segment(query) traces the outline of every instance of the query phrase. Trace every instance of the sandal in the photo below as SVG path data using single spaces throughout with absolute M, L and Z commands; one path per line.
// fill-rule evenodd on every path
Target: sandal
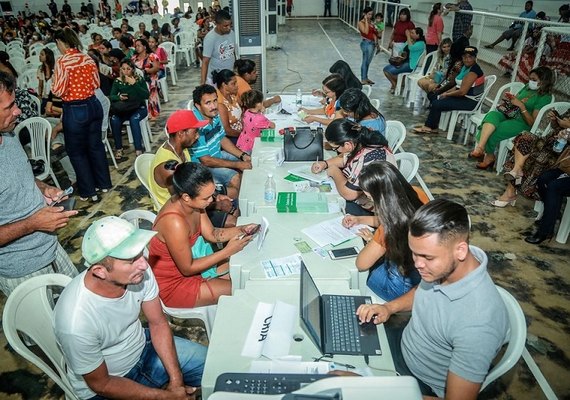
M 136 157 L 137 157 L 143 154 L 143 151 L 141 150 L 136 150 L 135 153 Z
M 468 154 L 468 158 L 473 159 L 479 159 L 483 158 L 485 154 L 483 149 L 481 147 L 477 146 L 473 151 Z
M 118 149 L 117 151 L 116 149 L 114 156 L 116 160 L 120 160 L 123 159 L 124 155 L 123 154 L 123 149 Z
M 504 173 L 504 175 L 503 175 L 506 181 L 510 183 L 514 186 L 519 186 L 522 182 L 522 175 L 516 175 L 511 172 L 513 171 L 511 171 Z
M 413 133 L 418 134 L 437 134 L 438 132 L 438 130 L 436 129 L 432 129 L 425 126 L 420 126 L 422 127 L 413 128 L 412 131 Z

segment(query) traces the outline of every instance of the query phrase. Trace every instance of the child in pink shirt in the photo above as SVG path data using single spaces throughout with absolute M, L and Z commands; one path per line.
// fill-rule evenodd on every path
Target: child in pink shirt
M 275 124 L 265 117 L 263 113 L 265 109 L 263 105 L 263 94 L 257 90 L 251 90 L 242 94 L 241 99 L 241 104 L 246 110 L 243 116 L 243 129 L 237 141 L 236 146 L 244 152 L 251 153 L 254 143 L 254 139 L 260 136 L 262 129 L 275 128 Z

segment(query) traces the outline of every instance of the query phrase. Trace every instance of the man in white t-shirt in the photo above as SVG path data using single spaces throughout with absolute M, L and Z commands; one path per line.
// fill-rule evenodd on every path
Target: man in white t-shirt
M 211 83 L 212 79 L 211 75 L 213 71 L 219 71 L 224 69 L 233 70 L 234 64 L 236 57 L 236 49 L 235 34 L 232 30 L 232 24 L 231 17 L 225 10 L 219 10 L 215 16 L 215 28 L 206 34 L 203 41 L 203 53 L 200 84 Z
M 136 398 L 169 399 L 187 399 L 200 384 L 206 355 L 206 348 L 196 343 L 173 336 L 160 304 L 157 282 L 143 254 L 143 250 L 156 232 L 135 228 L 131 223 L 116 217 L 105 217 L 93 223 L 87 230 L 83 238 L 82 251 L 88 269 L 71 281 L 61 294 L 55 308 L 54 325 L 56 337 L 66 359 L 69 379 L 79 399 Z M 143 328 L 139 318 L 141 308 L 148 322 L 148 329 Z

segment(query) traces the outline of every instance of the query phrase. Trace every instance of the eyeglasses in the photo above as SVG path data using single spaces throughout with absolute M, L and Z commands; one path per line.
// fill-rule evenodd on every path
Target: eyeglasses
M 333 146 L 331 143 L 331 150 L 336 152 L 339 148 L 343 146 L 343 144 L 337 146 Z

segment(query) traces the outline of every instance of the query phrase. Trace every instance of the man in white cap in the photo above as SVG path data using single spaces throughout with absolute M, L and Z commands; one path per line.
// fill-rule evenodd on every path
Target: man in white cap
M 117 217 L 105 217 L 93 223 L 87 230 L 83 238 L 82 251 L 88 269 L 73 279 L 63 291 L 56 304 L 54 322 L 56 337 L 66 359 L 69 379 L 79 399 L 135 398 L 140 399 L 187 399 L 200 384 L 206 355 L 206 348 L 196 343 L 173 336 L 161 308 L 156 280 L 143 254 L 143 250 L 156 232 L 136 228 L 130 223 Z M 148 329 L 143 328 L 139 318 L 141 308 L 148 322 Z

